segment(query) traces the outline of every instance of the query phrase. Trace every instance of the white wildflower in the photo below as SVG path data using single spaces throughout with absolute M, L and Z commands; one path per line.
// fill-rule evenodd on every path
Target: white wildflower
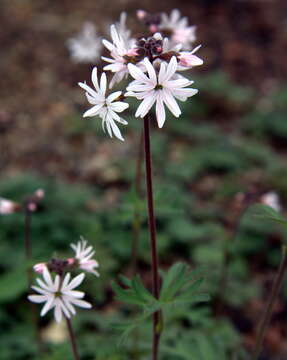
M 164 13 L 162 15 L 162 21 L 160 27 L 161 30 L 171 32 L 170 39 L 176 44 L 182 44 L 182 47 L 186 50 L 191 49 L 191 45 L 196 39 L 195 32 L 197 27 L 188 25 L 188 20 L 186 17 L 182 17 L 178 9 L 175 9 L 171 11 L 170 17 Z
M 100 38 L 97 34 L 96 27 L 90 22 L 85 22 L 80 33 L 76 36 L 72 38 L 67 41 L 67 45 L 71 53 L 71 57 L 75 62 L 84 63 L 93 63 L 100 58 L 101 51 L 102 47 L 102 43 Z
M 16 212 L 18 207 L 19 207 L 18 204 L 14 203 L 14 202 L 7 199 L 3 198 L 0 197 L 0 215 L 5 215 L 12 214 Z
M 115 25 L 111 25 L 111 31 L 112 43 L 104 39 L 103 42 L 104 46 L 109 50 L 112 58 L 102 57 L 102 59 L 110 64 L 105 66 L 103 69 L 115 73 L 110 83 L 110 89 L 114 84 L 123 80 L 129 74 L 127 66 L 128 61 L 127 58 L 138 55 L 135 48 L 130 48 L 121 35 L 118 31 Z
M 102 125 L 104 132 L 106 128 L 111 138 L 114 134 L 119 140 L 125 141 L 124 140 L 118 127 L 115 122 L 116 121 L 122 124 L 126 125 L 127 121 L 121 118 L 117 113 L 121 113 L 129 107 L 127 103 L 117 100 L 122 93 L 121 91 L 114 92 L 107 96 L 106 97 L 107 83 L 107 78 L 105 73 L 101 74 L 100 85 L 98 81 L 97 69 L 95 66 L 92 72 L 92 82 L 96 90 L 93 89 L 85 83 L 80 82 L 78 85 L 86 91 L 86 96 L 89 102 L 93 107 L 85 112 L 83 116 L 86 117 L 99 116 L 102 120 Z
M 268 192 L 261 197 L 261 202 L 264 204 L 269 206 L 275 210 L 275 211 L 280 212 L 282 208 L 280 203 L 280 199 L 278 195 L 275 191 L 272 191 Z
M 79 267 L 83 270 L 94 274 L 99 277 L 99 273 L 93 268 L 98 268 L 99 266 L 98 262 L 94 259 L 90 259 L 94 256 L 95 252 L 95 251 L 92 246 L 87 246 L 87 241 L 82 238 L 77 244 L 71 244 L 72 249 L 75 251 L 75 258 L 78 262 Z
M 126 24 L 127 14 L 126 12 L 122 12 L 120 15 L 120 20 L 115 25 L 118 33 L 122 38 L 123 39 L 126 46 L 129 50 L 135 43 L 135 39 L 131 38 L 131 31 L 128 29 Z
M 132 64 L 128 64 L 129 72 L 135 81 L 131 82 L 127 88 L 126 96 L 132 96 L 142 101 L 137 110 L 135 116 L 143 118 L 150 110 L 153 105 L 156 104 L 156 115 L 159 128 L 163 126 L 166 117 L 164 105 L 166 105 L 173 115 L 177 117 L 181 114 L 181 111 L 175 99 L 175 98 L 181 101 L 186 101 L 187 98 L 196 94 L 199 90 L 186 87 L 194 83 L 183 77 L 175 80 L 173 78 L 177 69 L 177 62 L 176 57 L 172 57 L 169 63 L 162 62 L 160 65 L 160 69 L 158 75 L 155 70 L 151 62 L 146 58 L 143 60 L 147 70 L 148 76 L 136 66 Z
M 71 280 L 71 274 L 67 273 L 62 282 L 59 274 L 53 279 L 48 269 L 44 267 L 43 272 L 43 280 L 38 278 L 36 280 L 39 286 L 32 286 L 32 289 L 41 295 L 29 295 L 28 298 L 31 302 L 38 303 L 45 303 L 41 311 L 41 316 L 43 316 L 50 310 L 54 308 L 54 316 L 56 321 L 60 322 L 63 317 L 69 318 L 76 313 L 74 306 L 76 306 L 87 309 L 92 307 L 91 304 L 81 299 L 82 299 L 86 293 L 74 290 L 78 286 L 81 284 L 85 276 L 84 272 Z

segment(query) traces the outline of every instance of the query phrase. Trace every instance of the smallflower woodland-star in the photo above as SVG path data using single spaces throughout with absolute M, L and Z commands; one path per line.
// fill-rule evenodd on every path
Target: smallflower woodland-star
M 41 295 L 29 295 L 28 298 L 31 302 L 38 303 L 45 303 L 41 311 L 41 316 L 43 316 L 50 310 L 54 308 L 54 315 L 56 322 L 61 322 L 63 316 L 69 318 L 76 313 L 74 306 L 76 306 L 87 309 L 92 307 L 91 304 L 81 299 L 84 297 L 85 293 L 73 289 L 81 284 L 85 276 L 84 272 L 71 280 L 71 274 L 67 273 L 62 282 L 59 274 L 53 279 L 48 269 L 45 267 L 43 270 L 43 280 L 37 278 L 36 280 L 39 286 L 32 286 L 32 289 L 39 293 Z
M 120 117 L 117 113 L 121 113 L 129 107 L 127 103 L 117 100 L 123 92 L 117 91 L 110 94 L 111 95 L 106 96 L 107 86 L 107 78 L 105 73 L 102 73 L 100 80 L 100 85 L 98 81 L 97 68 L 98 67 L 94 67 L 92 74 L 92 82 L 95 89 L 93 89 L 85 83 L 79 82 L 78 85 L 86 91 L 86 96 L 89 103 L 93 105 L 93 107 L 86 111 L 83 115 L 83 117 L 87 117 L 98 116 L 102 119 L 102 124 L 103 130 L 107 129 L 108 133 L 110 137 L 114 136 L 123 141 L 124 140 L 118 127 L 115 122 L 115 121 L 125 125 L 127 124 L 127 121 Z
M 99 276 L 99 272 L 94 269 L 99 267 L 99 266 L 98 262 L 94 259 L 91 258 L 95 255 L 95 251 L 92 246 L 88 245 L 87 241 L 81 237 L 81 241 L 78 241 L 77 244 L 71 244 L 72 249 L 75 251 L 75 259 L 77 260 L 79 268 L 85 271 L 92 273 L 97 276 Z
M 133 64 L 128 64 L 128 67 L 130 74 L 135 80 L 128 85 L 126 96 L 132 96 L 142 101 L 137 110 L 135 116 L 143 118 L 150 110 L 155 103 L 157 123 L 160 128 L 162 127 L 166 119 L 165 104 L 174 116 L 179 117 L 181 113 L 181 111 L 175 99 L 182 101 L 186 101 L 187 98 L 194 95 L 199 91 L 196 89 L 186 87 L 190 85 L 194 82 L 182 77 L 174 79 L 178 64 L 175 56 L 173 56 L 168 64 L 164 62 L 160 63 L 160 68 L 158 73 L 147 57 L 143 61 L 147 71 L 147 76 L 143 71 Z

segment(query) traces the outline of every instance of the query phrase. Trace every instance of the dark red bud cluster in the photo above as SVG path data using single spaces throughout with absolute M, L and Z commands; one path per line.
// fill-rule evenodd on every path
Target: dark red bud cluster
M 137 43 L 138 49 L 138 53 L 141 58 L 146 57 L 157 56 L 161 54 L 163 50 L 163 41 L 160 39 L 156 39 L 153 37 L 146 38 L 148 39 L 143 38 L 139 39 Z
M 67 260 L 65 260 L 53 258 L 48 262 L 47 266 L 50 272 L 55 272 L 56 274 L 63 275 L 66 271 L 69 266 L 69 261 Z

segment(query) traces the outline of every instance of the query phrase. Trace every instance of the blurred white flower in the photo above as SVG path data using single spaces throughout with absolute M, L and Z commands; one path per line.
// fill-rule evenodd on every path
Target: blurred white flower
M 7 215 L 15 213 L 20 207 L 19 204 L 17 204 L 14 202 L 7 199 L 3 198 L 0 197 L 0 215 Z
M 126 24 L 127 14 L 126 12 L 122 12 L 120 16 L 120 19 L 115 25 L 118 33 L 122 38 L 127 48 L 130 49 L 135 43 L 135 39 L 131 38 L 131 31 L 127 28 Z
M 261 197 L 261 202 L 264 204 L 269 206 L 275 210 L 275 211 L 280 212 L 282 208 L 280 203 L 280 199 L 278 195 L 275 191 L 272 191 L 268 192 Z
M 122 36 L 118 31 L 115 25 L 111 25 L 111 33 L 112 43 L 104 39 L 103 42 L 104 46 L 109 50 L 112 58 L 102 57 L 102 59 L 110 64 L 105 66 L 104 69 L 115 73 L 110 83 L 110 89 L 114 84 L 123 80 L 128 74 L 128 70 L 127 66 L 128 62 L 128 58 L 137 55 L 136 49 L 128 46 L 128 45 Z
M 155 70 L 155 69 L 151 63 L 146 57 L 144 60 L 144 64 L 147 70 L 148 77 L 143 71 L 133 64 L 129 64 L 128 68 L 131 75 L 135 80 L 128 84 L 126 96 L 132 96 L 142 101 L 137 110 L 135 116 L 143 118 L 150 110 L 153 105 L 156 104 L 156 115 L 159 128 L 163 126 L 166 117 L 164 104 L 169 109 L 174 116 L 179 117 L 181 111 L 175 99 L 175 98 L 181 101 L 186 101 L 187 98 L 196 94 L 199 90 L 186 87 L 194 83 L 183 77 L 175 80 L 173 78 L 177 69 L 177 61 L 175 56 L 173 56 L 168 64 L 163 61 L 160 65 L 160 69 L 158 75 Z
M 181 17 L 180 11 L 177 8 L 171 11 L 170 17 L 164 13 L 162 15 L 162 20 L 160 25 L 160 29 L 166 32 L 171 32 L 170 38 L 173 42 L 177 44 L 181 44 L 183 49 L 188 50 L 192 48 L 192 44 L 196 39 L 195 33 L 196 29 L 196 26 L 189 26 L 187 17 Z
M 123 92 L 120 91 L 114 92 L 106 97 L 107 83 L 107 78 L 105 73 L 101 74 L 100 85 L 98 81 L 97 69 L 95 66 L 92 72 L 92 82 L 96 90 L 93 89 L 85 83 L 81 82 L 77 84 L 86 91 L 86 96 L 89 103 L 93 105 L 93 107 L 85 112 L 82 117 L 86 117 L 99 116 L 102 120 L 102 125 L 104 132 L 106 128 L 111 138 L 114 134 L 120 140 L 124 141 L 120 131 L 115 122 L 116 121 L 122 124 L 126 125 L 127 121 L 120 117 L 117 113 L 121 113 L 129 107 L 127 103 L 117 100 Z
M 83 63 L 93 63 L 100 58 L 102 46 L 101 38 L 97 34 L 96 27 L 90 22 L 85 22 L 80 33 L 76 36 L 72 38 L 67 41 L 67 45 L 70 51 L 72 59 L 76 62 Z
M 84 272 L 71 280 L 71 274 L 67 273 L 62 282 L 59 275 L 56 275 L 55 279 L 52 279 L 51 275 L 48 269 L 44 267 L 43 274 L 43 280 L 37 278 L 36 280 L 39 286 L 32 286 L 32 289 L 39 293 L 41 295 L 29 295 L 28 298 L 31 302 L 38 303 L 45 303 L 41 312 L 41 316 L 43 316 L 50 310 L 54 308 L 54 316 L 56 321 L 60 322 L 63 317 L 69 318 L 76 313 L 74 306 L 76 306 L 87 309 L 92 307 L 91 304 L 81 299 L 84 297 L 85 293 L 73 289 L 81 284 L 85 276 Z
M 77 244 L 71 244 L 72 249 L 75 251 L 75 258 L 77 259 L 79 267 L 83 270 L 92 273 L 97 276 L 99 276 L 99 273 L 93 268 L 98 268 L 99 266 L 98 262 L 94 259 L 90 259 L 94 256 L 95 252 L 95 251 L 92 246 L 87 246 L 87 241 L 84 239 L 82 237 L 80 242 L 79 240 Z

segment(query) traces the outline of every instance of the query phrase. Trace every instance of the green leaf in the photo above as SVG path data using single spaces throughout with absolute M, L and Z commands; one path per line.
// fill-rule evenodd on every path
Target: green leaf
M 164 279 L 161 290 L 160 295 L 160 300 L 164 301 L 169 299 L 181 288 L 185 281 L 185 276 L 187 268 L 187 265 L 183 263 L 176 263 L 169 269 Z
M 26 268 L 19 268 L 15 270 L 5 274 L 0 277 L 0 303 L 3 303 L 11 301 L 22 295 L 27 289 L 28 285 L 27 284 Z
M 139 275 L 136 275 L 132 280 L 131 284 L 133 289 L 135 290 L 135 292 L 138 296 L 140 298 L 145 302 L 155 301 L 156 300 L 152 295 L 144 286 L 142 283 L 140 278 Z
M 282 224 L 285 226 L 287 226 L 287 220 L 271 207 L 267 205 L 261 204 L 256 204 L 250 209 L 254 211 L 255 211 L 255 216 L 261 218 L 265 219 L 269 219 Z

